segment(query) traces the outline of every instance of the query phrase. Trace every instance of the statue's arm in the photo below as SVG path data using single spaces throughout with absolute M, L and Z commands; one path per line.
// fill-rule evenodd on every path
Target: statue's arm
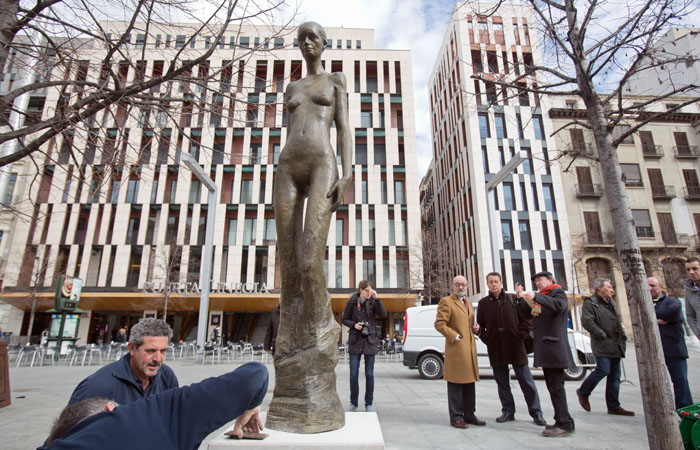
M 328 197 L 333 200 L 332 210 L 334 211 L 338 209 L 342 203 L 346 191 L 352 180 L 352 146 L 351 133 L 348 120 L 348 106 L 346 84 L 346 79 L 343 73 L 333 73 L 331 76 L 334 84 L 335 106 L 334 118 L 336 126 L 337 136 L 337 147 L 341 157 L 342 171 L 342 177 L 334 183 L 328 193 Z

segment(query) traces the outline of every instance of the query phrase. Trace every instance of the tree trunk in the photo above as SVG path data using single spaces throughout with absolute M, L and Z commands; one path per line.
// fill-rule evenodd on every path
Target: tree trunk
M 606 112 L 589 74 L 589 65 L 579 37 L 580 31 L 576 21 L 576 10 L 572 0 L 565 1 L 569 31 L 569 38 L 574 56 L 578 88 L 586 107 L 588 120 L 593 132 L 604 181 L 604 189 L 614 227 L 616 245 L 631 314 L 640 383 L 649 447 L 655 450 L 675 450 L 683 447 L 675 411 L 674 400 L 669 386 L 656 317 L 638 242 L 631 210 L 611 134 L 608 128 Z
M 588 112 L 588 120 L 593 130 L 604 182 L 604 189 L 615 231 L 616 248 L 621 267 L 632 320 L 642 400 L 644 409 L 649 447 L 653 449 L 677 449 L 682 447 L 673 397 L 667 379 L 667 373 L 662 351 L 657 322 L 644 268 L 631 210 L 625 186 L 621 180 L 622 176 L 612 138 L 607 126 L 605 112 L 596 92 L 582 88 L 584 101 Z

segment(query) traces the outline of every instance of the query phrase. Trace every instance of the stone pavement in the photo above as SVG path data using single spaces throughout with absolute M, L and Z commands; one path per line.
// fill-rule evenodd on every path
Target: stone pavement
M 498 425 L 494 419 L 501 414 L 496 385 L 486 370 L 481 373 L 486 376 L 477 384 L 477 416 L 487 421 L 487 426 L 459 430 L 449 426 L 445 382 L 422 380 L 416 370 L 409 370 L 399 362 L 378 357 L 375 366 L 375 404 L 387 449 L 527 449 L 633 449 L 648 448 L 638 380 L 634 349 L 630 346 L 625 364 L 627 382 L 623 382 L 620 394 L 622 406 L 638 413 L 634 418 L 607 415 L 604 398 L 604 381 L 599 385 L 591 397 L 592 412 L 585 412 L 578 403 L 575 390 L 581 382 L 567 382 L 569 407 L 576 424 L 576 434 L 567 438 L 544 438 L 539 435 L 543 427 L 534 426 L 527 413 L 525 402 L 515 379 L 511 382 L 516 401 L 516 421 Z M 44 441 L 55 418 L 67 402 L 75 385 L 98 367 L 71 367 L 57 365 L 53 366 L 11 368 L 12 405 L 0 409 L 0 447 L 6 450 L 34 449 Z M 204 366 L 196 365 L 192 359 L 168 361 L 183 385 L 227 372 L 239 365 L 241 361 Z M 700 402 L 700 353 L 692 352 L 689 361 L 689 372 L 694 399 Z M 338 392 L 344 404 L 349 402 L 349 366 L 342 361 L 337 368 Z M 546 420 L 552 422 L 553 410 L 542 377 L 536 380 Z M 272 395 L 274 380 L 272 364 L 268 361 L 267 366 L 271 373 L 271 382 L 263 407 L 266 411 Z M 363 376 L 361 367 L 360 396 L 364 395 Z

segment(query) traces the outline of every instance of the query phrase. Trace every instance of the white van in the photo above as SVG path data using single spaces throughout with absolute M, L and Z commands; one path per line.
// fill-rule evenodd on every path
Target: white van
M 409 308 L 405 312 L 404 325 L 403 364 L 412 369 L 417 368 L 422 378 L 437 379 L 442 378 L 444 358 L 444 337 L 434 327 L 437 310 L 437 305 L 429 305 Z M 566 380 L 580 380 L 585 377 L 587 369 L 595 366 L 595 359 L 591 350 L 590 339 L 582 332 L 569 329 L 569 342 L 577 367 L 573 369 L 565 369 Z M 478 365 L 480 369 L 490 369 L 486 345 L 476 336 Z M 531 353 L 528 357 L 531 369 L 533 362 L 533 357 Z

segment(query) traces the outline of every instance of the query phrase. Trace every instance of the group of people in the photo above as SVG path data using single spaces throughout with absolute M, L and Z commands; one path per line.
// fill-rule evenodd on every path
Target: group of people
M 532 276 L 537 291 L 526 292 L 517 282 L 514 294 L 506 293 L 503 289 L 501 274 L 494 272 L 487 274 L 488 295 L 479 301 L 475 320 L 473 306 L 467 298 L 467 279 L 461 275 L 454 278 L 451 295 L 440 300 L 435 323 L 435 329 L 445 336 L 445 359 L 444 378 L 447 382 L 448 404 L 451 427 L 466 428 L 470 425 L 484 426 L 485 422 L 475 415 L 475 383 L 479 378 L 475 335 L 486 344 L 503 412 L 496 420 L 497 424 L 515 420 L 515 405 L 509 382 L 510 377 L 509 366 L 512 366 L 534 423 L 545 427 L 541 434 L 547 437 L 565 437 L 575 432 L 575 423 L 569 412 L 564 385 L 566 368 L 575 366 L 568 340 L 567 320 L 569 307 L 566 293 L 549 272 L 543 271 Z M 594 282 L 594 295 L 584 300 L 582 311 L 582 325 L 590 333 L 591 345 L 597 366 L 575 392 L 584 411 L 591 411 L 589 397 L 599 382 L 607 377 L 605 395 L 608 415 L 635 416 L 634 412 L 623 408 L 619 399 L 621 360 L 625 355 L 627 337 L 615 302 L 612 281 L 600 278 Z M 667 296 L 657 278 L 649 277 L 648 283 L 657 318 L 665 362 L 673 385 L 676 409 L 693 404 L 687 376 L 687 351 L 681 303 L 679 299 Z M 688 322 L 694 334 L 700 339 L 700 258 L 691 257 L 685 262 L 688 279 L 684 285 Z M 542 368 L 554 411 L 554 423 L 548 425 L 543 417 L 538 393 L 528 366 L 528 353 L 534 350 L 534 366 Z
M 57 419 L 46 442 L 40 449 L 84 449 L 165 448 L 190 450 L 197 447 L 208 434 L 236 418 L 234 433 L 240 437 L 246 432 L 259 432 L 263 426 L 259 413 L 259 407 L 267 391 L 268 373 L 264 365 L 253 362 L 241 366 L 232 372 L 181 388 L 173 371 L 164 362 L 168 344 L 172 336 L 172 330 L 162 319 L 147 318 L 142 320 L 131 329 L 128 344 L 128 353 L 120 359 L 103 367 L 79 383 L 70 397 L 69 403 Z

